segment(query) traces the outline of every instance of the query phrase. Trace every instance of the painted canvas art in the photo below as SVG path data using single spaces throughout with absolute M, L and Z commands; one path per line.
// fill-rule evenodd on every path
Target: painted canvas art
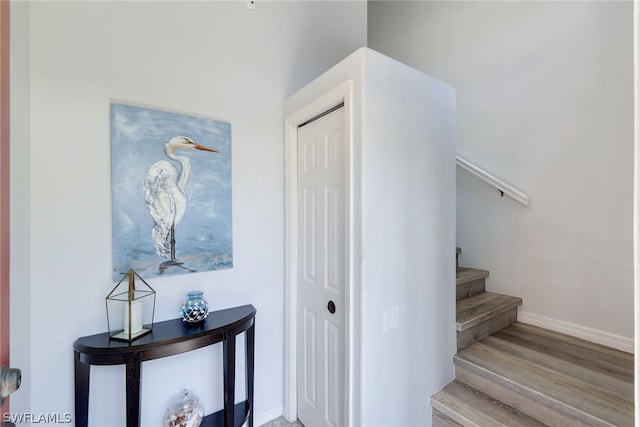
M 113 210 L 113 280 L 117 281 L 131 268 L 144 277 L 150 277 L 231 268 L 233 264 L 232 237 L 231 124 L 227 122 L 114 103 L 111 107 L 112 174 Z

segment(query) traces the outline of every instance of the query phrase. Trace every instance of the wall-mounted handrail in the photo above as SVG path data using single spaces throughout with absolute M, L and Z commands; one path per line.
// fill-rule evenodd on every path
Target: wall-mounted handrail
M 530 197 L 524 193 L 491 174 L 457 155 L 456 156 L 456 164 L 497 189 L 502 196 L 507 195 L 525 206 L 529 206 L 530 202 Z

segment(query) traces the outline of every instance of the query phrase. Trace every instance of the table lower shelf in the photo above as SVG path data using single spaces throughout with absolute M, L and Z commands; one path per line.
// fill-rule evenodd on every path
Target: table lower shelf
M 239 403 L 235 404 L 234 409 L 234 421 L 235 427 L 239 427 L 243 425 L 248 419 L 251 410 L 249 402 L 246 400 Z M 204 417 L 202 423 L 199 425 L 202 427 L 224 427 L 224 410 L 219 411 L 208 415 Z

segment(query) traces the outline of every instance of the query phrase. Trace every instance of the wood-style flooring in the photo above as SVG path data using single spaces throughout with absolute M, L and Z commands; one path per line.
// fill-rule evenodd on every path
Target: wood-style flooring
M 548 425 L 555 426 L 582 425 L 623 427 L 634 426 L 633 355 L 576 338 L 521 323 L 516 323 L 464 349 L 454 356 L 457 378 L 434 397 L 434 425 L 514 425 Z M 516 417 L 520 421 L 512 421 L 511 416 Z

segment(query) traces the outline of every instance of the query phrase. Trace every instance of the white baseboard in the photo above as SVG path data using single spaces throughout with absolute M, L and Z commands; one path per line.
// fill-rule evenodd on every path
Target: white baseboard
M 280 406 L 260 414 L 254 414 L 254 426 L 259 427 L 283 415 L 283 408 L 284 407 Z
M 630 353 L 634 353 L 634 340 L 631 338 L 624 337 L 566 322 L 526 312 L 518 311 L 518 321 L 579 338 Z

